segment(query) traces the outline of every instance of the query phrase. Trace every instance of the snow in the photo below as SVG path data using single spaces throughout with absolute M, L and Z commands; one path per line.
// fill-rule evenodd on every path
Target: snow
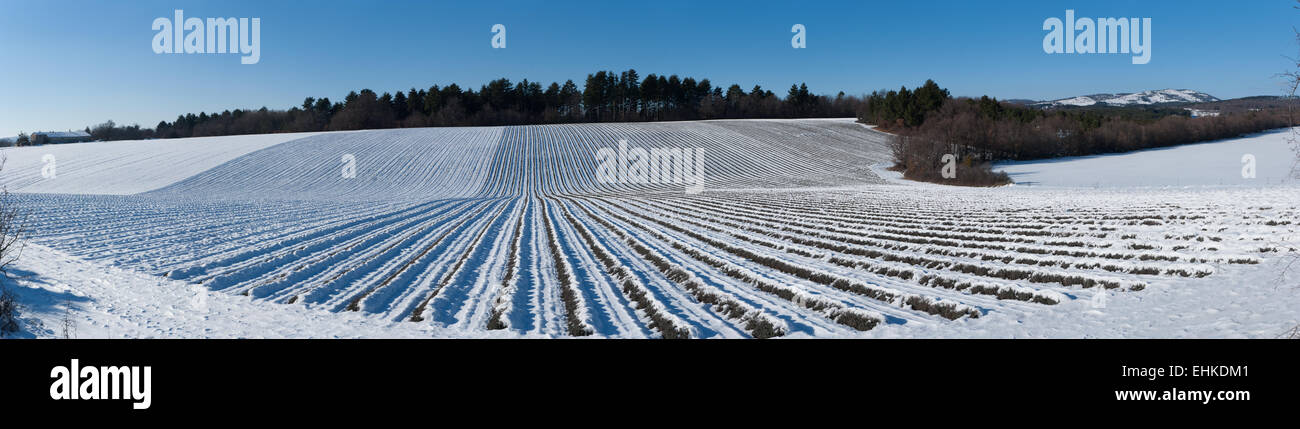
M 1287 130 L 1276 130 L 1240 138 L 1126 153 L 1030 161 L 997 163 L 994 169 L 1008 173 L 1017 184 L 1033 186 L 1082 187 L 1174 187 L 1197 186 L 1236 186 L 1255 187 L 1297 183 L 1292 170 L 1296 162 L 1297 154 L 1288 139 L 1300 137 Z M 1247 179 L 1242 176 L 1244 155 L 1254 155 L 1256 177 Z
M 1096 100 L 1090 97 L 1086 96 L 1081 96 L 1055 101 L 1054 103 L 1065 105 L 1076 106 L 1089 106 L 1097 104 Z
M 239 199 L 248 197 L 247 190 L 256 189 L 258 199 L 409 201 L 442 198 L 463 198 L 477 195 L 491 171 L 491 161 L 502 131 L 501 127 L 459 127 L 387 130 L 313 135 L 265 148 L 255 156 L 236 158 L 155 191 L 150 195 L 167 196 L 204 195 L 205 199 Z M 343 157 L 351 154 L 355 160 L 355 178 L 343 177 Z
M 1080 96 L 1050 101 L 1045 101 L 1031 104 L 1039 106 L 1074 106 L 1079 107 L 1103 104 L 1111 106 L 1147 105 L 1171 103 L 1190 103 L 1219 101 L 1211 95 L 1192 90 L 1180 89 L 1164 89 L 1162 90 L 1150 90 L 1136 93 L 1114 94 L 1097 94 L 1086 96 Z
M 17 201 L 32 212 L 30 245 L 5 283 L 19 293 L 26 337 L 59 337 L 66 310 L 80 337 L 550 337 L 655 338 L 680 334 L 698 338 L 805 337 L 1272 337 L 1297 325 L 1297 272 L 1286 268 L 1296 255 L 1300 206 L 1296 186 L 1276 183 L 1276 161 L 1286 152 L 1281 133 L 1133 154 L 1015 165 L 1019 186 L 966 188 L 910 182 L 878 167 L 890 158 L 884 135 L 848 120 L 711 121 L 379 130 L 295 136 L 246 136 L 158 146 L 140 146 L 141 154 L 107 144 L 77 146 L 60 156 L 58 178 L 5 177 Z M 708 155 L 706 190 L 694 195 L 675 185 L 599 182 L 594 153 L 623 139 L 638 147 L 703 148 Z M 1226 177 L 1239 173 L 1243 147 L 1257 154 L 1258 183 L 1228 183 Z M 340 177 L 342 155 L 357 159 L 356 178 Z M 1105 308 L 1092 304 L 1098 290 L 1107 290 Z
M 1104 298 L 1097 298 L 1097 289 L 1074 293 L 1076 299 L 1060 304 L 1051 311 L 1025 314 L 997 313 L 976 320 L 958 321 L 948 326 L 885 326 L 866 334 L 874 338 L 1221 338 L 1282 338 L 1300 322 L 1300 263 L 1286 258 L 1275 258 L 1261 266 L 1235 267 L 1212 278 L 1147 288 L 1140 293 L 1106 292 Z M 1105 299 L 1102 308 L 1093 303 Z
M 1146 91 L 1138 93 L 1120 95 L 1103 101 L 1111 105 L 1128 105 L 1132 104 L 1143 105 L 1182 102 L 1191 102 L 1214 101 L 1213 97 L 1190 90 L 1178 90 L 1167 89 L 1156 91 Z
M 42 134 L 52 139 L 59 138 L 87 138 L 92 136 L 84 131 L 52 131 L 50 132 L 34 132 L 33 135 Z
M 130 195 L 160 188 L 244 155 L 288 141 L 309 136 L 316 133 L 287 133 L 277 134 L 216 137 L 58 144 L 0 148 L 0 157 L 5 161 L 0 174 L 0 185 L 12 192 L 41 193 Z M 44 176 L 48 154 L 54 157 L 54 179 Z
M 430 325 L 394 322 L 362 313 L 338 313 L 298 306 L 279 305 L 242 296 L 211 292 L 204 287 L 123 269 L 106 264 L 88 262 L 38 244 L 27 244 L 20 260 L 0 282 L 15 291 L 21 304 L 22 331 L 15 337 L 64 337 L 65 316 L 70 322 L 69 336 L 75 338 L 340 338 L 521 337 L 510 331 L 489 332 L 442 329 Z

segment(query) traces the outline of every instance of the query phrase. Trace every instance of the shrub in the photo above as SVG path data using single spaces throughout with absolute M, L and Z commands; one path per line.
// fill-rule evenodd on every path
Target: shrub
M 971 186 L 998 186 L 1012 183 L 1007 173 L 993 171 L 990 163 L 979 156 L 939 142 L 922 137 L 904 137 L 895 137 L 893 145 L 893 151 L 895 158 L 895 169 L 903 172 L 904 179 L 952 185 Z M 955 169 L 953 178 L 943 177 L 944 157 L 950 153 L 954 156 Z
M 20 210 L 7 190 L 0 189 L 0 275 L 7 275 L 6 268 L 20 256 L 23 245 L 23 238 L 25 231 L 26 212 Z M 18 305 L 16 295 L 6 287 L 0 284 L 0 337 L 15 332 L 19 329 L 18 320 Z M 0 158 L 0 169 L 3 169 L 4 160 Z
M 19 330 L 18 313 L 18 306 L 16 296 L 6 287 L 0 284 L 0 337 L 6 336 Z

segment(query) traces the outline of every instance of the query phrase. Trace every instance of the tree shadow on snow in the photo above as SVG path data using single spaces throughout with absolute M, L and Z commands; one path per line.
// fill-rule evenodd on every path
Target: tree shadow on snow
M 75 294 L 65 287 L 61 287 L 55 282 L 32 271 L 14 268 L 8 268 L 6 273 L 0 276 L 0 285 L 13 293 L 18 305 L 19 332 L 7 334 L 4 338 L 25 338 L 56 337 L 60 334 L 46 326 L 42 319 L 55 320 L 60 317 L 68 306 L 72 306 L 74 311 L 83 303 L 90 302 L 91 298 Z

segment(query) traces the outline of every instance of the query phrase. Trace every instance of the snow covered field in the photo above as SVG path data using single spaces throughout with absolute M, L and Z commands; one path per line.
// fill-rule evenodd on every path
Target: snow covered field
M 1007 172 L 1017 184 L 1035 186 L 1092 187 L 1175 187 L 1198 186 L 1272 186 L 1298 183 L 1292 176 L 1296 161 L 1295 147 L 1287 140 L 1297 137 L 1287 130 L 1276 130 L 1238 139 L 1147 150 L 1127 153 L 1033 161 L 1000 163 L 995 166 L 996 170 Z M 1243 178 L 1244 155 L 1252 155 L 1255 160 L 1255 178 Z
M 640 338 L 677 337 L 863 336 L 872 337 L 1273 337 L 1300 323 L 1297 274 L 1283 269 L 1295 246 L 1300 197 L 1295 186 L 1072 189 L 1034 186 L 971 189 L 885 180 L 871 168 L 889 159 L 883 137 L 848 120 L 773 120 L 381 130 L 301 136 L 182 171 L 123 179 L 113 161 L 60 166 L 57 179 L 33 180 L 27 163 L 2 178 L 34 214 L 33 243 L 10 281 L 28 303 L 29 336 L 59 336 L 65 306 L 79 337 L 340 337 L 585 336 Z M 621 138 L 640 148 L 701 148 L 707 155 L 705 192 L 689 195 L 680 184 L 608 183 L 597 180 L 597 150 L 616 146 Z M 340 158 L 350 153 L 356 159 L 356 178 L 342 178 Z M 57 148 L 87 155 L 109 148 L 87 144 Z M 185 158 L 183 149 L 163 155 L 136 154 L 133 160 Z
M 315 133 L 280 134 L 88 143 L 0 148 L 0 159 L 4 159 L 4 169 L 0 173 L 0 185 L 12 192 L 94 194 L 134 194 L 159 188 L 252 152 L 292 140 L 308 136 Z M 49 163 L 47 156 L 53 156 L 54 180 L 48 179 L 41 173 Z

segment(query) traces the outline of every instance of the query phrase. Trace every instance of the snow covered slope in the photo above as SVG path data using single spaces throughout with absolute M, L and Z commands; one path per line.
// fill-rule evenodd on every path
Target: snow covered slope
M 1296 184 L 1300 181 L 1291 175 L 1297 159 L 1296 147 L 1287 140 L 1297 137 L 1288 130 L 1277 130 L 1241 138 L 1126 153 L 1032 161 L 998 163 L 995 170 L 1007 172 L 1017 184 L 1037 186 L 1094 187 L 1262 186 L 1273 186 L 1286 183 Z M 1243 158 L 1246 154 L 1253 156 L 1255 161 L 1255 178 L 1243 178 Z
M 878 181 L 867 166 L 886 160 L 883 136 L 863 132 L 857 124 L 846 120 L 776 121 L 715 121 L 660 123 L 633 123 L 406 129 L 324 134 L 275 146 L 252 156 L 240 158 L 155 192 L 155 196 L 203 195 L 206 199 L 234 199 L 251 197 L 273 199 L 402 201 L 478 197 L 514 197 L 537 191 L 553 194 L 682 192 L 684 184 L 642 183 L 602 183 L 597 176 L 599 150 L 619 148 L 618 142 L 626 139 L 628 150 L 662 148 L 702 150 L 706 158 L 706 188 L 767 188 L 874 183 Z M 347 153 L 356 158 L 356 179 L 342 178 L 340 159 Z
M 480 189 L 492 173 L 491 162 L 502 135 L 501 127 L 458 127 L 362 131 L 320 134 L 273 146 L 248 156 L 240 157 L 150 193 L 159 197 L 182 197 L 199 194 L 206 200 L 235 199 L 339 200 L 421 201 L 440 198 L 465 198 L 479 195 Z M 345 155 L 354 160 L 355 177 L 344 178 Z
M 0 148 L 0 155 L 5 161 L 0 174 L 0 184 L 11 192 L 127 195 L 158 189 L 246 154 L 285 142 L 314 135 L 316 133 L 288 133 L 278 134 L 83 143 Z M 43 172 L 49 164 L 47 156 L 53 156 L 54 178 L 44 177 Z
M 70 303 L 85 325 L 110 326 L 91 335 L 306 336 L 589 336 L 623 338 L 730 338 L 791 336 L 1264 336 L 1296 325 L 1286 288 L 1233 289 L 1240 299 L 1218 302 L 1224 295 L 1193 293 L 1238 282 L 1283 279 L 1279 268 L 1296 246 L 1300 204 L 1294 187 L 1162 189 L 1070 189 L 1017 186 L 986 189 L 887 183 L 869 167 L 889 158 L 883 135 L 847 120 L 773 120 L 387 130 L 324 134 L 268 147 L 193 174 L 155 191 L 126 195 L 18 194 L 16 200 L 32 210 L 32 241 L 47 248 L 18 266 L 35 274 L 17 284 L 35 296 L 30 314 L 49 320 L 62 306 L 42 305 L 41 284 L 65 284 L 81 298 Z M 679 185 L 602 182 L 595 177 L 597 153 L 623 140 L 633 147 L 701 148 L 706 153 L 707 187 L 692 195 Z M 219 324 L 172 317 L 190 285 L 223 297 Z M 1080 329 L 1068 327 L 1096 314 L 1090 299 L 1101 289 L 1117 304 Z M 1162 322 L 1197 307 L 1219 311 L 1187 318 L 1188 324 Z M 356 178 L 340 177 L 344 153 L 357 158 Z M 122 287 L 102 287 L 93 277 L 106 268 Z M 355 331 L 333 322 L 317 322 L 331 313 L 360 325 Z
M 1161 90 L 1151 90 L 1135 93 L 1107 94 L 1098 94 L 1031 103 L 1030 105 L 1041 107 L 1058 107 L 1071 106 L 1075 107 L 1090 106 L 1100 104 L 1110 106 L 1151 105 L 1178 103 L 1190 103 L 1219 101 L 1219 99 L 1208 94 L 1192 90 L 1182 89 L 1165 89 Z
M 348 338 L 371 337 L 400 338 L 457 337 L 519 337 L 510 331 L 482 332 L 456 332 L 422 324 L 398 323 L 362 314 L 335 313 L 298 306 L 285 306 L 234 295 L 214 293 L 201 286 L 122 269 L 111 265 L 87 262 L 41 245 L 27 245 L 19 268 L 11 270 L 11 278 L 0 279 L 15 291 L 24 311 L 20 314 L 23 331 L 16 337 L 129 338 Z

